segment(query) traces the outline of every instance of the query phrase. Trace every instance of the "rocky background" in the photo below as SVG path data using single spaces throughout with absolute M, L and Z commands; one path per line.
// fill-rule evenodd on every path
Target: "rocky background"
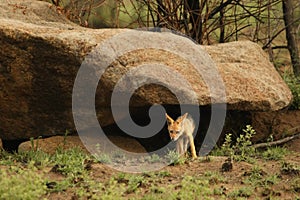
M 14 149 L 20 141 L 27 140 L 32 137 L 45 137 L 63 135 L 66 130 L 76 133 L 72 113 L 72 89 L 77 72 L 87 54 L 104 41 L 120 33 L 131 31 L 138 41 L 142 31 L 135 31 L 124 29 L 92 29 L 84 28 L 72 23 L 59 13 L 56 8 L 45 2 L 22 0 L 0 1 L 0 135 L 3 145 L 6 149 Z M 257 44 L 247 41 L 241 41 L 211 46 L 201 46 L 194 44 L 202 52 L 198 57 L 203 58 L 203 66 L 209 66 L 213 64 L 206 58 L 209 54 L 217 67 L 226 87 L 226 100 L 228 111 L 224 133 L 235 130 L 239 131 L 245 124 L 251 124 L 257 132 L 255 141 L 264 141 L 272 134 L 277 138 L 281 138 L 287 134 L 291 134 L 297 131 L 295 127 L 300 124 L 299 112 L 285 110 L 292 100 L 291 92 L 271 63 L 267 55 Z M 200 106 L 202 112 L 200 124 L 199 135 L 204 132 L 208 122 L 205 118 L 209 118 L 210 94 L 205 82 L 197 75 L 189 63 L 175 55 L 155 49 L 146 49 L 134 51 L 121 56 L 109 66 L 107 71 L 101 79 L 100 85 L 97 89 L 96 100 L 97 117 L 101 125 L 107 128 L 107 134 L 114 138 L 114 143 L 127 143 L 136 144 L 135 140 L 116 128 L 114 119 L 111 114 L 110 105 L 110 97 L 112 89 L 122 75 L 140 64 L 154 61 L 163 63 L 181 74 L 192 83 L 193 88 L 197 95 L 198 103 L 190 106 Z M 170 111 L 176 114 L 176 98 L 165 88 L 150 84 L 141 88 L 133 95 L 131 104 L 132 118 L 143 120 L 148 107 L 153 104 L 157 103 L 165 105 Z M 187 38 L 170 33 L 153 32 L 149 36 L 149 41 L 166 43 L 170 40 L 175 40 L 182 44 L 181 50 L 189 52 L 190 48 L 186 44 Z M 159 142 L 159 136 L 150 140 L 139 141 L 144 147 L 135 147 L 142 150 Z M 177 90 L 187 92 L 184 87 L 179 85 Z M 195 139 L 200 144 L 202 135 Z M 130 116 L 119 116 L 119 120 Z M 206 73 L 205 67 L 201 73 Z M 46 139 L 46 143 L 53 143 Z M 63 140 L 59 138 L 58 143 Z

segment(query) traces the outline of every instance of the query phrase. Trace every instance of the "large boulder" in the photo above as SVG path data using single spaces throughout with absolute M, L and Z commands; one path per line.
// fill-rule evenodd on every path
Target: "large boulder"
M 42 139 L 38 139 L 31 141 L 27 141 L 23 143 L 20 144 L 18 149 L 19 151 L 42 150 L 42 151 L 50 154 L 54 154 L 57 150 L 61 148 L 64 149 L 68 149 L 76 147 L 81 149 L 84 151 L 88 152 L 88 151 L 85 146 L 82 142 L 79 136 L 53 136 L 51 137 Z M 107 137 L 116 145 L 122 149 L 123 149 L 130 152 L 141 153 L 145 153 L 147 152 L 143 146 L 136 140 L 135 139 L 122 136 L 111 135 Z M 113 152 L 115 150 L 114 149 L 104 143 L 96 143 L 98 144 L 93 144 L 96 145 L 105 146 L 107 150 L 105 151 L 109 152 Z M 93 139 L 93 138 L 90 138 L 90 142 L 92 145 Z
M 225 103 L 218 90 L 223 88 L 215 88 L 215 93 L 211 92 L 203 79 L 187 60 L 173 53 L 163 50 L 150 48 L 146 49 L 139 49 L 141 43 L 146 42 L 166 46 L 175 52 L 184 52 L 188 55 L 201 60 L 200 74 L 209 77 L 211 82 L 215 79 L 209 70 L 215 66 L 208 54 L 212 57 L 225 84 L 226 101 L 229 109 L 249 111 L 254 110 L 263 111 L 280 109 L 288 106 L 292 98 L 290 91 L 269 61 L 267 56 L 258 45 L 250 42 L 236 42 L 220 45 L 203 47 L 192 43 L 189 39 L 169 32 L 162 33 L 137 31 L 125 29 L 106 29 L 96 30 L 80 27 L 70 22 L 57 12 L 55 8 L 44 2 L 24 0 L 11 0 L 10 2 L 0 1 L 0 112 L 0 138 L 7 140 L 22 139 L 32 137 L 54 135 L 64 133 L 66 129 L 75 129 L 72 114 L 72 91 L 76 75 L 86 55 L 103 44 L 107 40 L 121 33 L 130 33 L 135 40 L 131 42 L 132 48 L 137 47 L 135 51 L 131 51 L 119 56 L 109 65 L 100 82 L 101 86 L 97 88 L 96 103 L 97 113 L 100 123 L 104 126 L 114 123 L 110 108 L 110 97 L 113 87 L 123 75 L 135 67 L 143 63 L 154 62 L 169 66 L 171 70 L 180 73 L 191 85 L 196 94 L 197 101 L 195 105 L 208 105 L 212 103 Z M 138 107 L 148 106 L 156 103 L 168 105 L 178 103 L 177 99 L 169 90 L 156 84 L 149 84 L 137 90 L 131 100 L 131 107 Z M 174 88 L 188 96 L 193 95 L 187 87 L 179 82 L 174 82 Z M 163 72 L 159 70 L 152 70 L 150 79 L 155 79 L 155 75 Z M 174 41 L 177 45 L 172 45 L 169 41 Z M 100 73 L 95 68 L 94 74 Z M 143 76 L 148 77 L 148 71 Z M 119 119 L 124 118 L 120 114 Z
M 226 86 L 226 96 L 229 109 L 233 110 L 256 111 L 274 111 L 279 110 L 287 106 L 290 102 L 292 98 L 292 95 L 289 89 L 273 65 L 269 60 L 268 56 L 259 45 L 249 41 L 243 41 L 239 42 L 234 42 L 221 44 L 210 46 L 205 46 L 205 48 L 217 65 Z

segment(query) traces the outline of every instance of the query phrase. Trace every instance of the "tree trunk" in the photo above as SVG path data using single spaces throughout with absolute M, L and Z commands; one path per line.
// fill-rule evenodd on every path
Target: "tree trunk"
M 300 76 L 300 64 L 299 51 L 293 29 L 293 12 L 292 14 L 293 8 L 293 4 L 292 0 L 282 0 L 283 15 L 286 31 L 286 36 L 288 48 L 290 55 L 294 73 L 296 76 Z

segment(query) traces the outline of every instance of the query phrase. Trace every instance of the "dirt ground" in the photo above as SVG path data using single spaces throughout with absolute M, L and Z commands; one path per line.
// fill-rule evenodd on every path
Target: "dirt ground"
M 232 162 L 232 170 L 225 172 L 221 171 L 223 165 L 227 158 L 225 157 L 213 157 L 215 156 L 203 157 L 192 161 L 190 160 L 183 164 L 172 166 L 167 166 L 153 173 L 162 173 L 168 175 L 159 177 L 159 180 L 146 174 L 140 174 L 149 184 L 142 184 L 138 186 L 138 192 L 127 192 L 121 197 L 128 200 L 129 198 L 140 199 L 152 192 L 150 185 L 154 185 L 159 188 L 167 188 L 172 184 L 176 190 L 180 190 L 182 181 L 186 176 L 197 177 L 205 177 L 209 178 L 210 190 L 222 191 L 222 195 L 218 194 L 210 196 L 210 198 L 217 199 L 223 198 L 224 199 L 289 199 L 300 199 L 300 137 L 289 142 L 283 145 L 291 152 L 278 161 L 268 160 L 261 158 L 256 159 L 255 163 L 239 162 Z M 90 177 L 97 182 L 105 184 L 109 183 L 113 177 L 118 177 L 122 172 L 111 168 L 105 164 L 97 163 L 90 164 Z M 267 180 L 262 184 L 252 185 L 253 193 L 248 196 L 238 195 L 234 197 L 229 196 L 234 192 L 239 190 L 239 188 L 249 188 L 249 184 L 245 181 L 250 178 L 254 169 L 259 169 L 258 174 L 262 180 Z M 64 191 L 56 192 L 52 192 L 43 197 L 52 200 L 74 200 L 79 199 L 76 193 L 77 187 L 70 187 Z M 56 182 L 60 181 L 66 178 L 65 176 L 52 170 L 50 166 L 42 171 L 46 173 L 47 179 Z M 78 138 L 69 137 L 73 139 L 67 142 L 72 146 L 81 146 Z M 294 167 L 287 171 L 283 171 L 283 163 L 287 163 Z M 268 183 L 268 178 L 275 176 L 279 179 L 275 182 Z M 63 142 L 63 137 L 51 138 L 57 143 L 57 138 Z M 49 149 L 49 139 L 45 143 L 45 149 Z M 208 173 L 217 175 L 217 177 L 211 176 L 207 177 Z M 43 148 L 43 140 L 38 144 Z M 136 145 L 130 147 L 135 149 L 140 147 Z M 30 147 L 30 142 L 26 145 Z M 115 140 L 121 140 L 116 137 Z M 202 199 L 200 196 L 198 199 Z
M 247 185 L 245 181 L 247 177 L 250 177 L 251 172 L 256 167 L 260 169 L 259 175 L 262 177 L 272 177 L 272 175 L 277 175 L 280 179 L 277 183 L 271 184 L 265 183 L 269 186 L 257 185 L 254 189 L 254 194 L 246 197 L 240 197 L 243 199 L 300 199 L 300 183 L 296 188 L 292 185 L 295 179 L 300 179 L 299 171 L 293 171 L 293 170 L 284 172 L 282 169 L 282 163 L 286 162 L 292 164 L 298 168 L 300 168 L 300 138 L 286 144 L 287 149 L 293 151 L 279 161 L 269 161 L 262 159 L 257 159 L 255 163 L 251 164 L 244 162 L 233 162 L 233 167 L 231 171 L 225 172 L 221 172 L 222 165 L 227 158 L 225 157 L 212 157 L 214 156 L 205 157 L 180 165 L 172 166 L 168 166 L 157 172 L 167 173 L 169 176 L 162 177 L 155 184 L 160 187 L 166 187 L 172 184 L 177 185 L 182 181 L 184 177 L 189 176 L 195 177 L 204 176 L 209 172 L 219 174 L 221 178 L 210 179 L 211 189 L 222 189 L 223 198 L 225 194 L 225 199 L 241 199 L 239 198 L 228 198 L 226 195 L 237 189 Z M 94 163 L 91 166 L 91 175 L 93 179 L 106 184 L 112 177 L 118 176 L 121 172 L 112 169 L 104 164 Z M 78 198 L 74 194 L 74 189 L 68 189 L 67 191 L 58 193 L 52 193 L 46 197 L 49 199 L 62 199 L 66 200 L 69 199 L 73 200 Z M 125 193 L 124 199 L 132 198 L 133 197 L 138 199 L 151 192 L 147 185 L 140 185 L 138 193 Z M 49 177 L 54 180 L 59 180 L 63 176 L 49 171 Z M 212 199 L 219 199 L 221 196 L 215 195 Z M 143 174 L 145 179 L 150 179 L 147 175 Z M 203 199 L 200 196 L 199 199 Z
M 256 159 L 255 163 L 239 162 L 232 162 L 232 170 L 226 172 L 222 172 L 222 166 L 228 157 L 216 157 L 212 156 L 204 157 L 192 161 L 190 160 L 183 164 L 172 166 L 167 166 L 153 173 L 157 174 L 161 173 L 166 175 L 153 178 L 148 173 L 140 174 L 147 182 L 147 184 L 142 184 L 138 186 L 138 192 L 127 192 L 122 195 L 122 199 L 141 199 L 148 194 L 153 192 L 149 185 L 154 185 L 159 188 L 167 188 L 172 184 L 176 190 L 181 190 L 181 184 L 183 179 L 188 176 L 195 177 L 208 177 L 210 190 L 222 191 L 222 194 L 210 195 L 209 199 L 239 199 L 288 199 L 292 200 L 296 199 L 300 200 L 300 138 L 298 138 L 283 145 L 290 151 L 285 157 L 277 161 L 260 158 Z M 105 164 L 97 163 L 92 163 L 89 167 L 89 176 L 98 183 L 108 184 L 112 178 L 120 176 L 121 172 L 111 168 Z M 254 169 L 259 169 L 258 174 L 262 180 L 267 180 L 262 184 L 252 185 L 253 192 L 248 196 L 238 195 L 234 197 L 230 196 L 234 191 L 238 191 L 241 188 L 249 188 L 250 184 L 245 181 L 250 177 Z M 70 187 L 65 190 L 58 192 L 52 192 L 44 196 L 46 199 L 55 200 L 75 200 L 80 199 L 76 194 L 77 187 Z M 63 175 L 54 171 L 52 167 L 46 167 L 43 171 L 47 179 L 57 182 L 67 178 Z M 286 171 L 283 170 L 283 163 L 291 164 L 293 167 Z M 278 180 L 274 184 L 269 177 L 277 176 Z M 128 180 L 117 180 L 128 185 Z M 217 176 L 207 176 L 207 174 L 214 174 Z M 198 199 L 204 199 L 200 197 Z M 0 166 L 2 168 L 5 166 Z

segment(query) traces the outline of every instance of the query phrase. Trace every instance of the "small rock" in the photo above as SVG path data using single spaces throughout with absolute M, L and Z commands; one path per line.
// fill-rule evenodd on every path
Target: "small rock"
M 233 165 L 231 159 L 232 158 L 227 158 L 229 159 L 226 159 L 224 163 L 223 163 L 221 168 L 221 172 L 227 172 L 232 171 L 233 167 Z

